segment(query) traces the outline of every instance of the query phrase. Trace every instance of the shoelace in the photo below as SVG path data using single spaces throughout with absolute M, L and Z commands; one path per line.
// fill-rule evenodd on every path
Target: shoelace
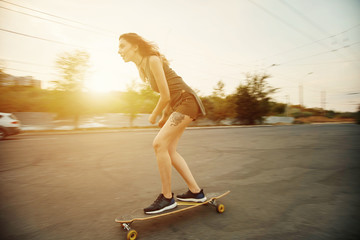
M 162 194 L 160 194 L 154 202 L 153 205 L 157 205 L 161 202 L 162 198 Z
M 197 194 L 193 194 L 189 189 L 187 192 L 188 193 L 183 194 L 183 196 L 194 196 Z

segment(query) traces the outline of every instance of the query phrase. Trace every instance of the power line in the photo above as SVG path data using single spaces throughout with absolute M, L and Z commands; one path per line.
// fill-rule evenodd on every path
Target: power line
M 310 65 L 315 65 L 330 64 L 348 63 L 356 62 L 360 62 L 360 59 L 356 60 L 342 61 L 324 62 L 315 63 L 301 64 L 287 64 L 285 65 L 295 66 Z
M 21 61 L 8 59 L 1 59 L 0 57 L 0 62 L 1 60 L 3 61 L 17 63 L 31 65 L 45 67 L 53 68 L 53 66 L 47 65 L 45 65 L 33 63 Z
M 318 24 L 307 17 L 302 13 L 294 7 L 287 2 L 283 1 L 285 0 L 280 0 L 281 3 L 290 10 L 294 13 L 298 15 L 300 17 L 305 21 L 307 22 L 312 26 L 316 28 L 317 30 L 325 35 L 329 35 L 330 34 L 326 31 L 320 26 Z M 341 54 L 337 53 L 339 56 L 344 57 Z M 329 49 L 330 48 L 326 45 L 323 46 L 325 46 Z
M 271 16 L 281 22 L 295 31 L 308 38 L 312 40 L 314 40 L 313 37 L 302 31 L 293 25 L 281 18 L 264 7 L 255 2 L 253 1 L 255 0 L 247 0 L 251 3 Z M 330 49 L 326 44 L 322 44 L 320 41 L 315 41 L 315 42 L 320 44 L 325 47 L 325 48 Z M 346 60 L 348 60 L 347 58 Z
M 58 44 L 71 46 L 74 47 L 83 48 L 83 46 L 75 45 L 71 44 L 58 41 L 47 39 L 39 37 L 26 34 L 22 33 L 9 30 L 1 28 L 0 29 L 0 30 L 6 32 L 14 34 L 23 36 L 36 39 L 45 41 L 54 43 Z
M 289 61 L 278 64 L 274 64 L 271 66 L 275 66 L 286 65 L 290 62 L 298 61 L 301 60 L 317 56 L 322 55 L 328 53 L 335 52 L 342 49 L 348 48 L 355 45 L 360 44 L 360 42 L 356 42 L 351 44 L 335 49 L 333 49 L 329 51 L 322 52 L 308 56 L 294 59 L 290 60 Z M 344 62 L 348 62 L 350 61 L 346 61 Z
M 281 3 L 286 7 L 299 16 L 304 20 L 321 32 L 325 35 L 329 35 L 330 34 L 326 31 L 320 26 L 318 24 L 307 17 L 302 13 L 294 7 L 287 2 L 283 0 L 280 0 Z
M 287 26 L 300 34 L 309 38 L 312 40 L 314 40 L 311 36 L 304 32 L 299 29 L 293 25 L 289 23 L 290 22 L 284 20 L 264 7 L 260 5 L 254 1 L 252 0 L 247 0 L 258 8 L 265 12 L 271 16 Z
M 17 71 L 31 73 L 35 74 L 50 75 L 56 76 L 55 74 L 49 73 L 45 73 L 33 71 L 25 70 L 16 68 L 0 67 L 0 69 L 4 69 Z
M 89 49 L 102 52 L 106 52 L 106 51 L 102 49 L 90 48 L 78 45 L 67 43 L 59 41 L 48 39 L 31 35 L 26 34 L 14 31 L 1 28 L 0 27 L 0 31 L 2 31 L 18 35 L 23 36 L 30 38 L 36 39 L 53 43 L 69 46 L 78 48 L 82 49 L 91 50 Z
M 333 38 L 340 35 L 350 31 L 356 28 L 360 27 L 360 24 L 355 25 L 343 31 L 333 35 L 317 40 L 301 45 L 294 48 L 289 49 L 278 53 L 264 58 L 260 60 L 264 60 L 267 59 L 271 57 L 275 57 L 301 48 L 314 44 L 318 42 L 321 42 L 331 38 Z
M 81 22 L 66 18 L 62 17 L 52 14 L 27 7 L 17 4 L 12 3 L 4 0 L 0 0 L 1 1 L 6 3 L 12 5 L 25 9 L 33 11 L 39 13 L 49 16 L 53 17 L 70 22 L 78 24 L 84 26 L 89 27 L 93 29 L 96 29 L 96 31 L 100 31 L 110 33 L 113 35 L 111 36 L 117 35 L 113 32 L 102 28 L 97 27 L 87 24 Z M 89 31 L 91 31 L 89 29 L 81 28 L 64 23 L 48 19 L 33 15 L 10 9 L 4 7 L 0 7 L 11 11 L 13 11 L 22 14 L 38 18 L 44 20 L 60 24 L 67 26 L 84 30 Z
M 60 22 L 45 18 L 22 12 L 15 10 L 0 6 L 0 8 L 10 11 L 11 11 L 28 16 L 36 18 L 47 21 L 58 24 L 73 28 L 88 31 L 90 32 L 90 30 L 83 28 L 78 27 L 68 24 Z M 91 32 L 93 32 L 92 30 Z

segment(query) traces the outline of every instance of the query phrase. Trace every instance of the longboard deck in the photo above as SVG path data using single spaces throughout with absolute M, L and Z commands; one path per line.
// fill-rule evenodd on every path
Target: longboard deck
M 184 211 L 203 205 L 209 204 L 209 203 L 230 193 L 230 191 L 227 191 L 223 193 L 221 192 L 215 192 L 206 194 L 207 200 L 207 201 L 201 203 L 183 202 L 177 201 L 178 206 L 175 208 L 165 212 L 164 213 L 154 214 L 149 215 L 144 213 L 143 209 L 138 209 L 129 215 L 124 215 L 120 216 L 115 219 L 115 222 L 120 223 L 131 223 L 135 221 L 140 221 L 152 219 L 164 216 L 173 214 Z

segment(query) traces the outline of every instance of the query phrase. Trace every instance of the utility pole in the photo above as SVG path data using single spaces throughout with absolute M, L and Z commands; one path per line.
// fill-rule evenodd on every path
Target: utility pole
M 304 106 L 304 96 L 303 91 L 304 93 L 303 88 L 303 79 L 301 79 L 299 85 L 299 104 L 300 106 Z M 306 74 L 303 78 L 304 78 L 309 75 L 313 74 L 313 72 L 310 72 Z
M 302 106 L 304 105 L 303 100 L 303 87 L 302 83 L 300 83 L 299 88 L 299 105 Z
M 322 91 L 321 92 L 321 107 L 323 110 L 323 115 L 325 115 L 326 109 L 326 91 L 324 90 Z
M 285 110 L 287 118 L 289 115 L 290 100 L 289 95 L 286 95 L 286 109 Z

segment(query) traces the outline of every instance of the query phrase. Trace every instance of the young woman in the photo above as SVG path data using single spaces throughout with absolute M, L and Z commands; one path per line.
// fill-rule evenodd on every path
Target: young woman
M 207 199 L 203 191 L 196 182 L 187 164 L 181 155 L 177 151 L 177 145 L 182 134 L 187 126 L 200 115 L 205 115 L 205 111 L 201 101 L 192 89 L 169 67 L 169 63 L 165 57 L 159 53 L 158 48 L 135 33 L 127 33 L 120 36 L 119 41 L 119 53 L 125 62 L 132 62 L 136 64 L 141 78 L 144 82 L 148 82 L 153 90 L 160 93 L 160 98 L 155 108 L 149 118 L 150 124 L 155 124 L 158 116 L 162 115 L 158 123 L 161 129 L 153 141 L 153 146 L 156 156 L 162 184 L 162 191 L 154 203 L 143 210 L 147 214 L 156 214 L 176 207 L 177 205 L 171 190 L 171 177 L 172 165 L 176 169 L 185 181 L 189 188 L 188 192 L 177 196 L 178 200 L 183 201 L 202 202 Z

